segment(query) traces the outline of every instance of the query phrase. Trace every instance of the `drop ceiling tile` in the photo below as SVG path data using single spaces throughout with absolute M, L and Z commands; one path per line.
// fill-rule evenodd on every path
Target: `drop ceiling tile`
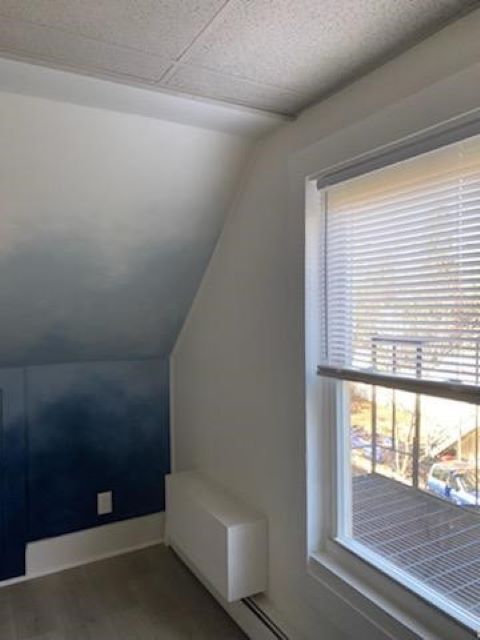
M 195 37 L 224 5 L 225 0 L 0 0 L 0 16 L 26 21 L 67 31 L 106 42 L 173 58 L 179 56 Z
M 169 88 L 182 92 L 225 101 L 242 105 L 284 114 L 294 114 L 305 102 L 306 96 L 278 88 L 259 84 L 193 67 L 181 65 L 166 83 L 160 83 Z
M 58 30 L 3 18 L 0 22 L 0 50 L 7 53 L 45 62 L 64 67 L 76 68 L 90 73 L 103 72 L 124 76 L 151 83 L 156 81 L 171 67 L 171 62 L 167 59 L 110 45 L 94 40 L 69 34 Z
M 184 61 L 214 71 L 261 83 L 265 83 L 316 96 L 334 88 L 371 65 L 380 63 L 387 56 L 410 44 L 454 16 L 462 9 L 472 5 L 472 0 L 277 0 L 232 0 L 214 22 L 197 40 L 188 52 Z

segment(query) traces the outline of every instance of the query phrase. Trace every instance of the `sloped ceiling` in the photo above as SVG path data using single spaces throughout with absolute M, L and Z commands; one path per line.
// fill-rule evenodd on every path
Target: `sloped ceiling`
M 438 29 L 461 14 L 478 5 L 478 0 L 136 0 L 0 0 L 0 53 L 6 55 L 133 84 L 221 100 L 284 114 L 293 114 Z
M 0 92 L 0 366 L 53 362 L 158 356 L 168 354 L 191 303 L 230 204 L 252 143 L 248 138 L 158 119 Z

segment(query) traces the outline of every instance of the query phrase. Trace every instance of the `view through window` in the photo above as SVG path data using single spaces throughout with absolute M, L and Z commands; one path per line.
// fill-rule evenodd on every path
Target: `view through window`
M 348 392 L 351 486 L 351 521 L 348 526 L 348 535 L 421 581 L 424 586 L 437 590 L 457 605 L 475 616 L 480 614 L 480 506 L 478 458 L 479 446 L 479 411 L 476 405 L 357 383 L 348 383 Z
M 478 494 L 479 410 L 476 405 L 386 388 L 356 383 L 349 383 L 349 410 L 350 420 L 352 476 L 376 473 L 407 485 L 428 491 L 457 505 L 469 507 L 480 505 L 480 498 Z

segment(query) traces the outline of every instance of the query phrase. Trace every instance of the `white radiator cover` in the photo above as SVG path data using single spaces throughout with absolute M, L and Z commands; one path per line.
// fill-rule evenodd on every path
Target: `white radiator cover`
M 267 522 L 265 518 L 244 504 L 200 473 L 191 471 L 167 475 L 166 484 L 166 534 L 167 542 L 179 550 L 226 601 L 231 602 L 265 591 L 267 584 Z

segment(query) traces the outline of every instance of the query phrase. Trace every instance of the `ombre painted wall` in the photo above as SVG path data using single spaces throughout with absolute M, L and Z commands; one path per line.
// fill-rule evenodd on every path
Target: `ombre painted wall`
M 164 476 L 169 467 L 167 361 L 214 246 L 253 142 L 241 136 L 154 118 L 0 91 L 0 391 L 3 395 L 0 452 L 0 579 L 23 573 L 26 542 L 155 512 L 164 509 Z M 113 514 L 97 517 L 97 492 L 113 490 Z
M 107 523 L 164 510 L 164 478 L 170 466 L 169 435 L 169 398 L 168 359 L 125 361 L 52 365 L 0 370 L 3 406 L 2 440 L 5 460 L 11 472 L 4 474 L 1 494 L 3 498 L 2 520 L 0 524 L 4 541 L 0 561 L 0 579 L 24 573 L 25 544 L 29 541 L 55 536 Z M 97 515 L 97 492 L 113 491 L 113 513 L 101 516 Z
M 168 356 L 186 316 L 218 236 L 252 143 L 237 136 L 161 120 L 0 92 L 0 366 L 25 366 L 64 362 L 101 361 Z

